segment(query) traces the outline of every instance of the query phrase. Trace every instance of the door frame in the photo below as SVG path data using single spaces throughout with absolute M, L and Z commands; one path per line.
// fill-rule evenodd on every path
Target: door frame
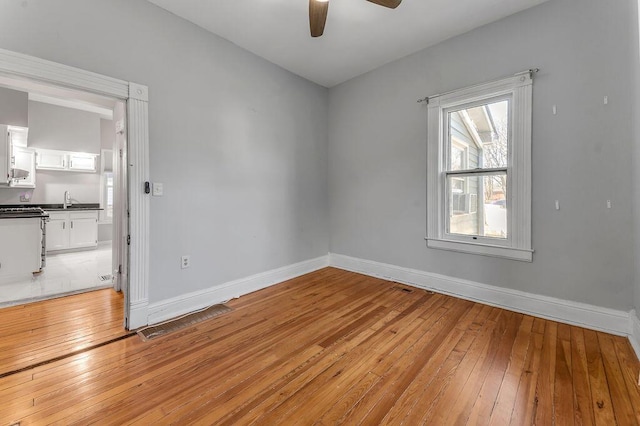
M 129 265 L 128 282 L 122 283 L 127 286 L 125 302 L 125 328 L 132 330 L 148 324 L 149 262 L 149 197 L 144 191 L 145 184 L 149 179 L 148 86 L 114 78 L 31 56 L 6 50 L 0 48 L 0 73 L 6 76 L 32 80 L 106 96 L 126 102 L 128 181 L 129 232 L 130 242 L 122 241 L 123 249 L 129 251 Z

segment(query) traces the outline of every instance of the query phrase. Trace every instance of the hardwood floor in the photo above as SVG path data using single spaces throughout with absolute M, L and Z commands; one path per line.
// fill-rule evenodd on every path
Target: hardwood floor
M 328 268 L 231 301 L 234 311 L 147 343 L 135 336 L 0 379 L 0 424 L 119 424 L 257 424 L 261 425 L 282 424 L 435 424 L 576 424 L 631 425 L 640 423 L 639 365 L 627 339 L 523 315 L 336 269 Z M 17 338 L 12 345 L 23 345 Z
M 87 348 L 127 334 L 123 327 L 123 298 L 121 294 L 110 289 L 106 289 L 0 309 L 0 377 L 14 371 Z

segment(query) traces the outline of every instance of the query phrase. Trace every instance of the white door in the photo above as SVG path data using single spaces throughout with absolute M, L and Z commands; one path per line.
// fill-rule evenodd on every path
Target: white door
M 128 235 L 129 231 L 128 208 L 127 154 L 126 111 L 125 103 L 119 102 L 114 109 L 114 120 L 116 124 L 116 140 L 113 155 L 113 173 L 114 177 L 113 194 L 113 254 L 112 258 L 113 264 L 114 288 L 117 291 L 122 291 L 124 295 L 125 315 L 125 326 L 128 327 L 128 319 L 130 314 L 128 278 L 129 268 L 129 254 Z

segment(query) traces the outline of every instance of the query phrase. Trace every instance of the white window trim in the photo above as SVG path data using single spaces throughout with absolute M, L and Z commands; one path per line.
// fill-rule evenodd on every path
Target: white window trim
M 532 110 L 532 72 L 524 72 L 508 78 L 462 89 L 428 98 L 427 191 L 427 247 L 511 259 L 531 262 L 533 250 L 531 246 L 531 132 Z M 507 199 L 509 239 L 492 242 L 490 238 L 477 238 L 462 236 L 451 237 L 446 231 L 445 202 L 445 179 L 444 175 L 446 154 L 445 139 L 445 110 L 470 103 L 506 95 L 511 95 L 512 141 L 509 155 L 508 174 L 510 195 Z

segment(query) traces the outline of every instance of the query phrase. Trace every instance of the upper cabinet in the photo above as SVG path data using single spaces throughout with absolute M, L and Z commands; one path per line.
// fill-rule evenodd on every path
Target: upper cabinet
M 14 187 L 35 188 L 35 150 L 26 146 L 27 136 L 28 129 L 19 127 L 0 125 L 0 185 Z
M 37 149 L 36 168 L 44 170 L 65 170 L 67 166 L 66 161 L 67 153 L 63 151 L 47 150 L 41 149 Z
M 92 154 L 78 153 L 69 153 L 69 170 L 74 171 L 78 171 L 95 172 L 97 169 L 97 155 Z
M 35 161 L 36 154 L 34 149 L 15 145 L 12 147 L 13 153 L 14 169 L 24 170 L 28 171 L 28 175 L 25 177 L 17 178 L 13 178 L 9 184 L 11 187 L 30 188 L 35 188 L 36 184 Z
M 36 169 L 41 170 L 56 170 L 63 171 L 86 172 L 96 172 L 97 168 L 97 154 L 71 152 L 54 150 L 36 149 Z

